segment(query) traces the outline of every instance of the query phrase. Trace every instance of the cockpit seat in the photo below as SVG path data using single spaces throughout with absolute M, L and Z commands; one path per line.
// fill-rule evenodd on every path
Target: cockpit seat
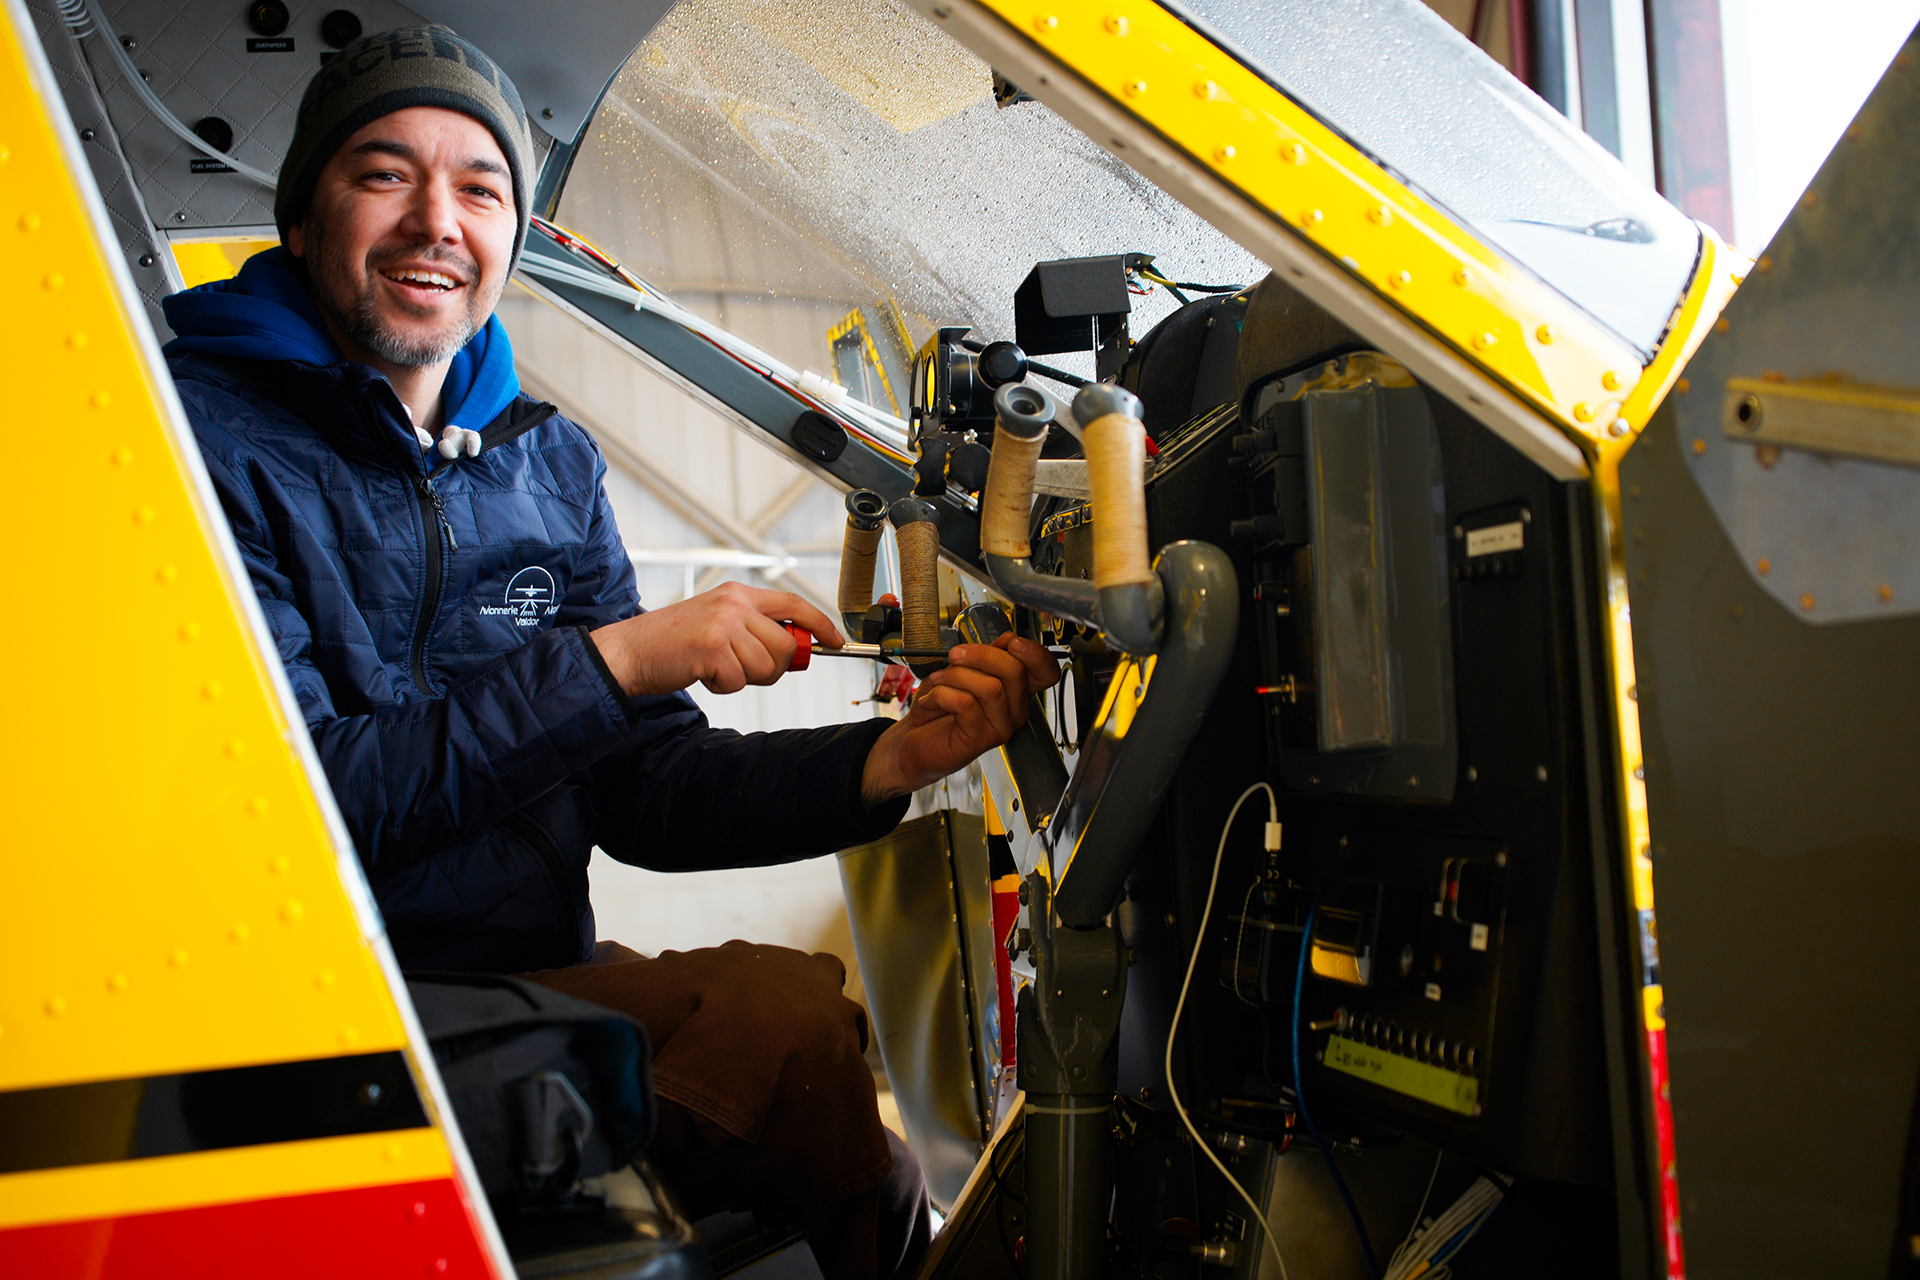
M 497 1218 L 519 1280 L 728 1280 L 822 1280 L 820 1271 L 798 1225 L 748 1212 L 714 1214 L 695 1223 L 686 1218 L 658 1173 L 642 1160 L 601 1177 L 583 1180 L 576 1208 Z

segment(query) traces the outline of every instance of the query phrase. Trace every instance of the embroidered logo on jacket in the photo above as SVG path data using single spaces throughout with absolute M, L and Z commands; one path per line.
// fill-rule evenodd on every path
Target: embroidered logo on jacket
M 540 566 L 527 566 L 514 575 L 507 586 L 503 606 L 481 606 L 481 616 L 511 616 L 516 627 L 535 627 L 541 618 L 557 612 L 554 581 L 550 573 Z

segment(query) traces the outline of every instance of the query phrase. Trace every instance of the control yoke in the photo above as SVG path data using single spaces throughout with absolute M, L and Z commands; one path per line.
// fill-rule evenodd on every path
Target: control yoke
M 1126 977 L 1125 948 L 1111 919 L 1143 836 L 1225 673 L 1239 628 L 1237 576 L 1225 551 L 1193 540 L 1171 543 L 1149 562 L 1145 508 L 1145 436 L 1139 399 L 1119 387 L 1094 383 L 1078 393 L 1073 406 L 1087 456 L 1093 515 L 1094 581 L 1041 575 L 1031 567 L 1030 525 L 1036 462 L 1057 407 L 1047 393 L 1026 385 L 1005 385 L 995 393 L 996 430 L 981 507 L 981 550 L 996 585 L 1013 602 L 1098 629 L 1125 656 L 1064 790 L 1036 764 L 1033 736 L 1016 736 L 1005 752 L 1022 794 L 1043 790 L 1059 797 L 1038 835 L 1048 852 L 1048 869 L 1028 876 L 1025 886 L 1037 979 L 1022 990 L 1018 1010 L 1018 1072 L 1026 1103 L 1029 1280 L 1079 1280 L 1099 1273 L 1104 1252 L 1108 1190 L 1108 1109 L 1117 1076 L 1119 1023 Z M 1009 625 L 998 607 L 976 605 L 960 618 L 960 631 L 971 641 L 989 642 Z

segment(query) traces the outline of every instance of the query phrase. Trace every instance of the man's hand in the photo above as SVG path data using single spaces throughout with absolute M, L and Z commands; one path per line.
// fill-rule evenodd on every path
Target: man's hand
M 781 622 L 796 621 L 830 648 L 846 643 L 834 621 L 795 594 L 730 583 L 667 607 L 595 629 L 590 636 L 621 687 L 631 696 L 675 692 L 697 682 L 716 694 L 734 693 L 748 685 L 770 685 L 789 669 L 797 644 Z
M 1059 663 L 1042 645 L 1007 633 L 988 645 L 961 644 L 948 653 L 948 666 L 929 675 L 921 685 L 906 716 L 886 731 L 870 750 L 862 776 L 862 797 L 870 806 L 928 785 L 964 766 L 984 752 L 1004 744 L 1027 721 L 1031 694 L 1052 687 L 1060 679 Z

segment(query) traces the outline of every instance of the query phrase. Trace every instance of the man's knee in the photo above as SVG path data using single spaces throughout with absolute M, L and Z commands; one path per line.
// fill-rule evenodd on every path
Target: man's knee
M 741 1033 L 783 1047 L 793 1068 L 804 1073 L 869 1072 L 863 1055 L 869 1041 L 865 1010 L 844 995 L 845 965 L 835 956 L 760 944 L 730 943 L 716 950 L 727 954 L 727 983 L 733 989 L 727 1002 L 741 1020 Z

